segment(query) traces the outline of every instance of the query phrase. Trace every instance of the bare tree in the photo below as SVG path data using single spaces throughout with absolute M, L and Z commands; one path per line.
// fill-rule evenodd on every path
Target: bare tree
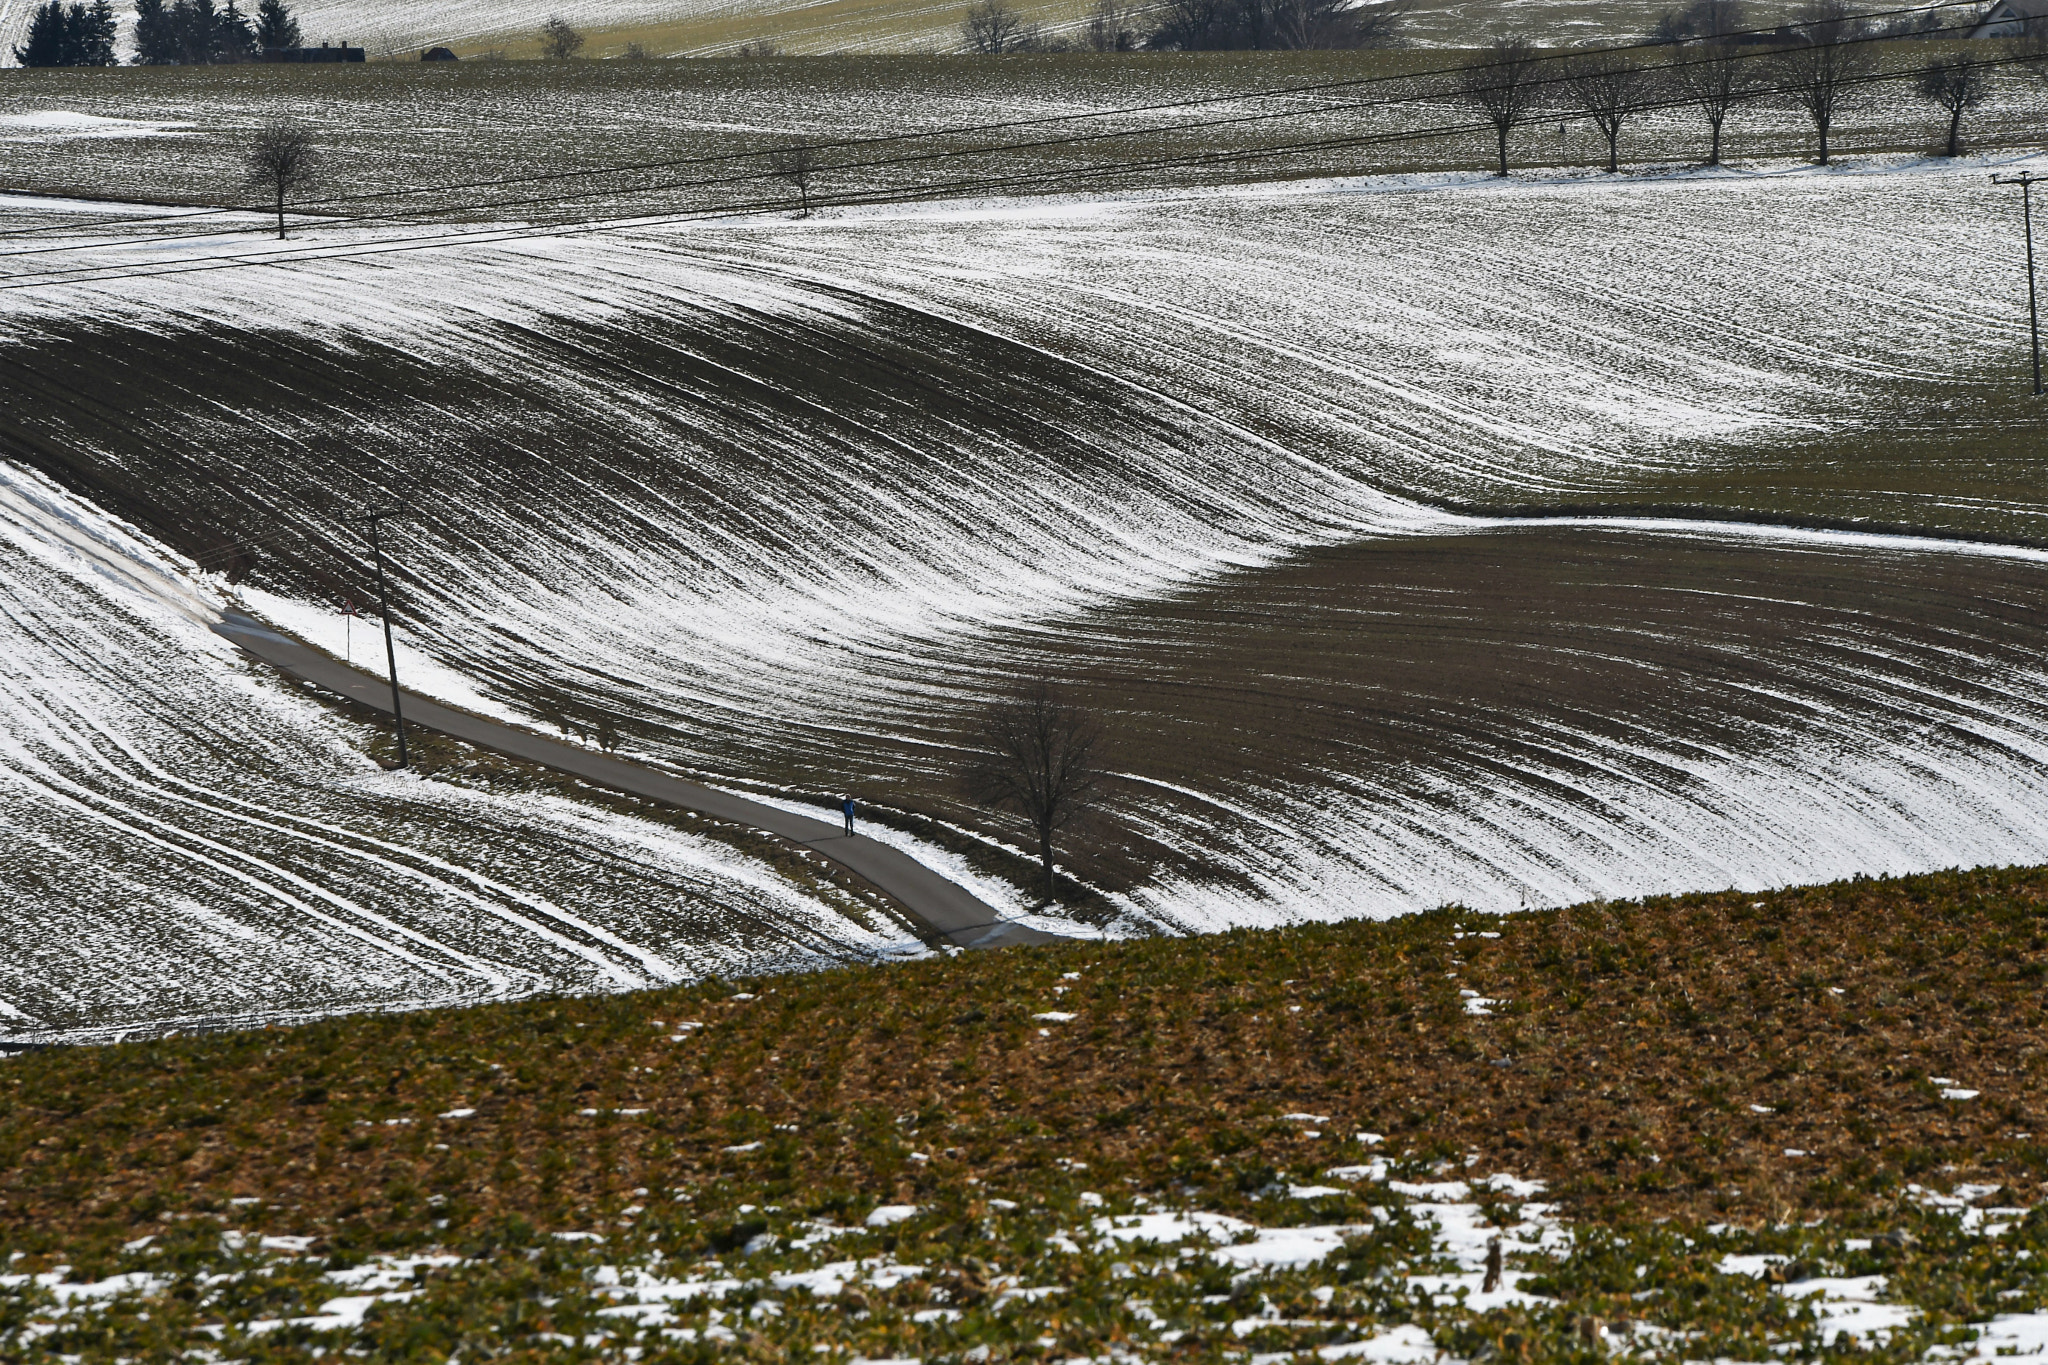
M 1024 44 L 1029 29 L 1021 17 L 1005 0 L 977 0 L 967 11 L 961 26 L 963 40 L 970 51 L 986 55 L 996 55 L 1013 50 Z
M 1097 0 L 1085 30 L 1085 40 L 1087 48 L 1099 52 L 1125 52 L 1135 50 L 1140 44 L 1142 36 L 1133 22 L 1133 11 L 1120 0 Z
M 810 212 L 809 191 L 820 166 L 814 148 L 808 144 L 797 144 L 771 153 L 769 163 L 771 174 L 789 183 L 798 190 L 800 198 L 800 217 L 808 217 Z
M 1093 803 L 1104 776 L 1095 762 L 1102 728 L 1090 712 L 1061 698 L 1049 683 L 1040 680 L 995 706 L 984 718 L 974 738 L 983 755 L 966 776 L 969 797 L 985 807 L 1011 810 L 1023 817 L 1037 838 L 1048 900 L 1055 899 L 1054 838 L 1084 814 Z
M 1513 129 L 1533 116 L 1539 97 L 1538 66 L 1540 59 L 1534 46 L 1524 37 L 1517 35 L 1498 38 L 1490 45 L 1481 61 L 1459 72 L 1457 93 L 1465 102 L 1478 106 L 1496 131 L 1498 148 L 1498 176 L 1508 175 L 1508 140 Z
M 1918 75 L 1914 88 L 1920 97 L 1942 109 L 1948 116 L 1946 155 L 1952 158 L 1960 153 L 1960 129 L 1964 112 L 1982 103 L 1988 95 L 1987 73 L 1982 62 L 1970 55 L 1958 54 L 1930 61 Z
M 1167 0 L 1153 7 L 1155 20 L 1144 46 L 1159 51 L 1276 50 L 1346 49 L 1385 46 L 1394 42 L 1409 8 L 1408 0 L 1380 0 L 1376 3 L 1356 3 L 1352 0 Z
M 1724 42 L 1718 42 L 1683 52 L 1671 73 L 1672 83 L 1677 92 L 1701 110 L 1710 127 L 1711 143 L 1707 165 L 1720 166 L 1724 123 L 1734 104 L 1748 95 L 1753 87 L 1751 68 L 1736 48 Z
M 1409 7 L 1405 0 L 1385 0 L 1376 4 L 1355 4 L 1348 0 L 1266 0 L 1269 41 L 1260 45 L 1296 50 L 1339 50 L 1387 46 L 1394 42 Z
M 1651 42 L 1678 43 L 1692 41 L 1719 41 L 1741 31 L 1746 20 L 1741 0 L 1695 0 L 1684 9 L 1668 11 L 1660 18 L 1651 35 Z
M 550 60 L 568 60 L 575 57 L 585 44 L 584 36 L 563 18 L 556 14 L 548 18 L 541 27 L 540 34 L 543 54 Z
M 1606 139 L 1609 147 L 1608 172 L 1618 173 L 1618 140 L 1624 120 L 1640 111 L 1650 97 L 1653 86 L 1651 74 L 1623 52 L 1604 50 L 1581 54 L 1568 59 L 1563 68 L 1564 95 L 1569 105 L 1592 120 Z
M 244 158 L 244 187 L 271 196 L 275 206 L 278 240 L 286 237 L 284 213 L 287 198 L 311 188 L 316 182 L 320 154 L 306 128 L 288 119 L 269 123 L 257 132 Z
M 1400 29 L 1407 17 L 1411 7 L 1407 0 L 1381 0 L 1381 3 L 1352 6 L 1347 12 L 1355 46 L 1372 48 L 1394 46 L 1400 42 Z
M 1794 26 L 1808 38 L 1807 44 L 1782 51 L 1774 58 L 1778 79 L 1795 104 L 1806 113 L 1817 134 L 1819 165 L 1829 165 L 1829 135 L 1846 92 L 1876 67 L 1868 46 L 1857 42 L 1856 22 L 1843 0 L 1819 0 L 1804 12 Z

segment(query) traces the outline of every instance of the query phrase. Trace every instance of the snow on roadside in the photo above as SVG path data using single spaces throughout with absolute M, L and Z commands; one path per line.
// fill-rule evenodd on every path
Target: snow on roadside
M 772 529 L 755 542 L 658 496 L 554 541 L 472 505 L 474 562 L 424 562 L 421 581 L 462 584 L 432 606 L 436 635 L 407 639 L 451 670 L 406 669 L 470 707 L 505 698 L 601 685 L 668 720 L 714 709 L 778 734 L 804 727 L 874 732 L 929 697 L 925 678 L 884 677 L 889 660 L 961 654 L 993 627 L 1034 628 L 1100 607 L 1149 601 L 1319 546 L 1394 534 L 1507 534 L 1501 523 L 1441 513 L 1387 489 L 1500 490 L 1539 500 L 1699 456 L 1688 441 L 1814 429 L 1871 386 L 1968 373 L 2020 323 L 2007 262 L 1955 250 L 1993 203 L 1979 164 L 1937 169 L 1907 157 L 1845 170 L 1473 183 L 1470 177 L 1395 178 L 1156 197 L 939 205 L 798 223 L 760 218 L 597 237 L 502 240 L 409 255 L 7 294 L 0 318 L 28 331 L 47 313 L 150 328 L 284 329 L 338 345 L 380 338 L 453 366 L 504 325 L 547 332 L 676 310 L 862 327 L 874 302 L 979 329 L 1039 357 L 1076 356 L 1144 401 L 1176 435 L 1172 450 L 1132 448 L 1073 478 L 1033 481 L 985 451 L 961 463 L 939 437 L 898 469 L 895 430 L 852 452 L 797 435 L 755 464 L 706 474 L 744 504 L 738 520 Z M 1836 717 L 1763 753 L 1720 754 L 1651 733 L 1618 744 L 1594 726 L 1549 737 L 1555 755 L 1525 782 L 1459 754 L 1414 783 L 1446 797 L 1409 805 L 1340 768 L 1294 790 L 1199 793 L 1246 827 L 1233 848 L 1168 831 L 1243 876 L 1214 884 L 1166 884 L 1126 901 L 1134 919 L 1193 929 L 1416 909 L 1456 899 L 1488 910 L 1725 883 L 1753 885 L 2031 857 L 2048 850 L 2031 709 L 2048 686 L 2024 673 L 1981 720 L 1998 744 L 1933 765 L 1893 744 L 1870 744 L 1811 769 L 1862 716 Z M 1643 522 L 1636 531 L 1677 537 L 1762 538 L 1787 551 L 1844 550 L 1867 559 L 1979 553 L 1970 547 Z M 392 245 L 377 232 L 315 232 L 294 247 L 238 242 L 249 253 Z M 167 250 L 108 248 L 109 263 L 219 252 L 218 241 Z M 1594 257 L 1573 247 L 1581 224 L 1605 222 L 1614 249 Z M 330 637 L 339 619 L 272 602 Z M 516 570 L 573 556 L 578 574 Z M 697 760 L 683 724 L 669 758 Z M 975 888 L 1015 914 L 1003 887 Z
M 947 879 L 954 882 L 997 911 L 999 921 L 1066 937 L 1091 939 L 1130 936 L 1142 931 L 1126 923 L 1106 930 L 1076 919 L 1036 911 L 1037 902 L 1012 882 L 977 871 L 964 856 L 931 841 L 874 820 L 862 820 L 856 815 L 857 835 L 900 850 Z M 716 788 L 774 808 L 832 823 L 840 818 L 839 812 L 829 807 L 745 788 L 727 786 Z
M 337 604 L 314 604 L 244 585 L 231 591 L 253 615 L 388 684 L 389 672 L 382 629 L 374 603 L 354 603 L 356 616 L 345 615 Z M 392 641 L 402 686 L 463 710 L 514 725 L 529 726 L 530 719 L 482 692 L 469 677 L 418 646 L 409 625 L 394 619 Z
M 559 990 L 623 989 L 712 973 L 795 967 L 892 951 L 897 940 L 806 897 L 780 875 L 723 844 L 560 797 L 470 789 L 377 769 L 328 710 L 281 687 L 210 628 L 222 605 L 214 586 L 146 538 L 31 472 L 0 462 L 0 698 L 0 860 L 31 860 L 34 878 L 0 878 L 0 1037 L 23 1041 L 108 1039 L 140 1029 L 202 1028 L 347 1010 L 447 1004 Z

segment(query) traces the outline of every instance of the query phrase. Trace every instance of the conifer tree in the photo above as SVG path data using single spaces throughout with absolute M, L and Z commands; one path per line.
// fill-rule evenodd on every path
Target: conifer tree
M 214 58 L 216 34 L 221 19 L 213 0 L 176 0 L 169 14 L 175 38 L 177 55 L 174 60 L 180 64 L 198 65 L 210 63 Z
M 133 62 L 140 65 L 158 65 L 173 64 L 179 60 L 180 45 L 172 11 L 167 10 L 163 0 L 136 0 L 136 34 L 137 52 Z
M 228 0 L 227 8 L 219 13 L 215 27 L 211 60 L 218 63 L 232 63 L 253 60 L 257 53 L 257 42 L 254 28 L 247 16 L 239 10 L 238 0 Z
M 52 67 L 65 65 L 66 48 L 71 45 L 70 24 L 60 0 L 48 0 L 36 9 L 24 44 L 14 49 L 15 58 L 23 67 Z
M 74 6 L 74 12 L 78 14 L 77 35 L 78 65 L 109 68 L 118 64 L 116 49 L 117 21 L 111 0 L 94 0 L 89 10 Z
M 296 21 L 282 0 L 262 0 L 258 7 L 255 34 L 257 47 L 266 53 L 301 46 L 301 35 Z

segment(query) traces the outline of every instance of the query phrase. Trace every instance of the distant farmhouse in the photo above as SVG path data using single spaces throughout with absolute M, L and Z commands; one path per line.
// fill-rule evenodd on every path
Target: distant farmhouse
M 2037 26 L 2048 24 L 2048 0 L 1997 0 L 1988 7 L 1979 21 L 1969 32 L 1970 38 L 1991 39 L 2014 38 L 2024 35 L 2030 24 Z
M 345 43 L 333 46 L 324 42 L 318 47 L 293 47 L 264 50 L 261 55 L 264 61 L 293 63 L 366 62 L 365 48 L 349 46 Z

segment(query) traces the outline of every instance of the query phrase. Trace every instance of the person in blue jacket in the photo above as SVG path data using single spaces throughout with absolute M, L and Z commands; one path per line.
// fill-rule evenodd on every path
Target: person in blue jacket
M 855 802 L 849 794 L 843 798 L 841 810 L 844 817 L 845 827 L 845 834 L 850 837 L 854 835 Z

